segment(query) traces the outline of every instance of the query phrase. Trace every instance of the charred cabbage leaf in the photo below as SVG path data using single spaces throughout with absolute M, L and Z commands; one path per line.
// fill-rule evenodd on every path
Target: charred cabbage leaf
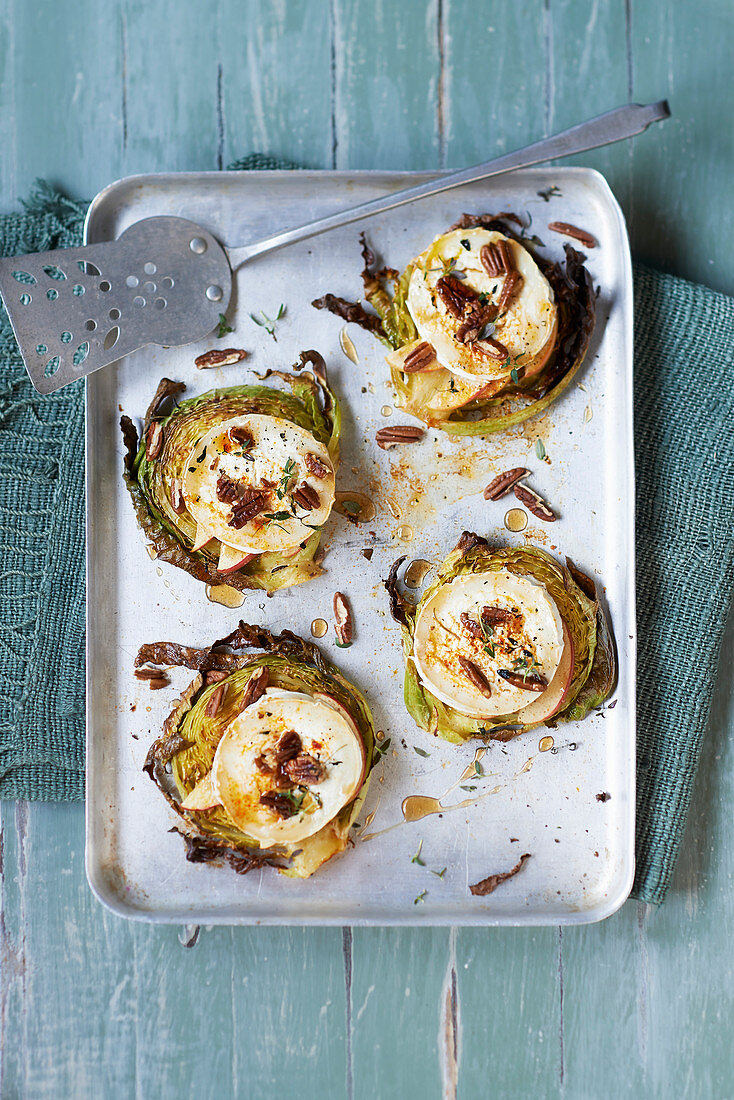
M 579 720 L 608 697 L 615 687 L 617 666 L 614 640 L 605 614 L 600 606 L 592 580 L 571 564 L 563 566 L 544 550 L 531 546 L 512 548 L 492 547 L 483 537 L 464 531 L 456 547 L 439 568 L 436 579 L 425 591 L 419 604 L 413 605 L 401 594 L 398 576 L 402 558 L 395 563 L 385 583 L 393 616 L 401 625 L 405 664 L 404 703 L 418 726 L 456 744 L 475 737 L 505 741 L 539 725 L 555 726 L 559 722 Z M 489 719 L 474 719 L 459 713 L 433 695 L 421 682 L 412 659 L 414 627 L 420 610 L 440 586 L 466 573 L 482 573 L 504 569 L 519 575 L 530 575 L 544 585 L 556 604 L 574 642 L 574 666 L 570 684 L 561 709 L 546 721 L 524 725 L 518 712 Z
M 137 520 L 155 551 L 156 557 L 182 568 L 203 583 L 229 586 L 239 590 L 258 589 L 273 591 L 303 582 L 322 573 L 317 558 L 321 530 L 311 531 L 293 557 L 276 552 L 262 553 L 233 573 L 222 574 L 217 570 L 221 545 L 216 539 L 194 552 L 196 522 L 186 509 L 181 515 L 174 509 L 175 487 L 181 483 L 187 457 L 196 441 L 217 424 L 238 415 L 263 414 L 283 418 L 308 431 L 327 448 L 335 467 L 338 463 L 341 416 L 339 405 L 328 383 L 323 359 L 316 351 L 303 352 L 300 367 L 307 362 L 313 369 L 297 374 L 269 370 L 262 378 L 276 377 L 290 386 L 290 393 L 263 385 L 246 385 L 217 389 L 175 404 L 185 385 L 163 378 L 146 413 L 141 440 L 131 419 L 125 415 L 120 420 L 125 449 L 124 478 L 131 496 Z M 146 455 L 146 440 L 153 424 L 162 431 L 162 441 L 155 458 Z
M 451 229 L 480 227 L 504 233 L 528 251 L 554 290 L 558 312 L 558 332 L 554 351 L 540 373 L 526 381 L 512 379 L 498 392 L 472 400 L 444 415 L 431 399 L 452 389 L 453 374 L 443 369 L 407 374 L 391 363 L 390 370 L 399 405 L 412 415 L 451 434 L 485 436 L 506 430 L 542 412 L 566 390 L 582 364 L 594 329 L 596 298 L 591 278 L 584 265 L 585 255 L 565 244 L 565 264 L 554 263 L 538 255 L 529 240 L 518 233 L 512 225 L 523 226 L 515 214 L 504 212 L 497 215 L 464 215 Z M 408 288 L 413 268 L 411 264 L 401 273 L 389 267 L 376 268 L 374 256 L 362 233 L 361 238 L 363 266 L 361 274 L 366 300 L 376 313 L 370 313 L 359 303 L 351 303 L 328 294 L 311 303 L 318 309 L 326 309 L 371 331 L 391 350 L 397 350 L 417 339 L 417 330 L 407 307 Z
M 293 877 L 307 877 L 329 858 L 347 847 L 350 828 L 365 797 L 369 773 L 374 762 L 374 729 L 370 709 L 363 695 L 332 665 L 324 659 L 318 648 L 288 630 L 276 635 L 265 628 L 241 622 L 231 634 L 203 650 L 167 642 L 143 645 L 134 665 L 183 666 L 198 672 L 167 718 L 161 736 L 151 745 L 144 768 L 184 823 L 188 859 L 194 862 L 228 862 L 239 874 L 267 862 Z M 258 669 L 267 669 L 269 686 L 312 694 L 319 692 L 330 695 L 349 712 L 362 738 L 367 763 L 366 778 L 356 798 L 319 832 L 299 843 L 298 847 L 278 846 L 265 849 L 235 826 L 222 806 L 204 810 L 186 810 L 179 805 L 211 769 L 217 746 L 227 726 L 241 710 L 248 683 Z M 223 682 L 228 686 L 214 717 L 206 715 L 208 701 Z M 227 675 L 209 679 L 210 672 Z M 246 651 L 260 649 L 259 655 Z

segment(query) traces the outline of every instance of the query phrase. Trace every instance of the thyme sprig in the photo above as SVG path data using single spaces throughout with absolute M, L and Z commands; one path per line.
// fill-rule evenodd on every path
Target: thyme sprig
M 276 343 L 278 338 L 275 334 L 275 324 L 286 314 L 286 308 L 285 304 L 281 303 L 275 318 L 270 318 L 262 309 L 259 313 L 259 317 L 251 313 L 250 316 L 254 323 L 266 330 Z

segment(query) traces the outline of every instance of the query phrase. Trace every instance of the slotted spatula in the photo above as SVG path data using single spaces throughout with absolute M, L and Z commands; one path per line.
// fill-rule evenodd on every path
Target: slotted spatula
M 145 219 L 132 225 L 115 241 L 74 248 L 0 259 L 0 291 L 32 383 L 40 393 L 50 393 L 149 344 L 177 347 L 203 338 L 214 330 L 230 299 L 233 271 L 253 257 L 421 198 L 502 173 L 606 145 L 641 133 L 652 123 L 670 116 L 666 100 L 648 106 L 628 104 L 546 139 L 483 164 L 421 184 L 237 248 L 224 247 L 204 228 L 186 219 L 164 216 Z

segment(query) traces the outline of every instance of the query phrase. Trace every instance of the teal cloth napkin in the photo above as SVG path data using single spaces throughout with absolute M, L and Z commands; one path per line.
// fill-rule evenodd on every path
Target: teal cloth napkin
M 720 383 L 733 377 L 734 301 L 703 287 L 638 266 L 635 270 L 635 326 L 638 636 L 637 872 L 633 897 L 659 904 L 669 883 L 686 822 L 696 768 L 706 728 L 721 641 L 729 610 L 734 556 L 734 388 Z M 0 797 L 45 800 L 82 799 L 84 787 L 83 390 L 79 383 L 45 398 L 36 394 L 29 382 L 4 312 L 0 316 L 0 522 L 3 552 L 0 574 L 0 673 L 5 687 L 0 698 Z M 0 217 L 0 255 L 11 255 L 79 244 L 85 207 L 40 186 L 19 214 Z M 297 167 L 259 154 L 234 163 L 231 168 Z

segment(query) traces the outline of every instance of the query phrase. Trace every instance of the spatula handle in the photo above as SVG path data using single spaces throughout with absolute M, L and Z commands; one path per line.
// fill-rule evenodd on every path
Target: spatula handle
M 548 160 L 565 157 L 632 137 L 642 132 L 652 123 L 669 118 L 670 112 L 666 99 L 650 105 L 631 104 L 613 110 L 516 151 L 461 171 L 437 177 L 419 185 L 394 193 L 285 231 L 245 246 L 226 249 L 233 270 L 254 257 L 422 198 L 517 169 L 531 166 Z

